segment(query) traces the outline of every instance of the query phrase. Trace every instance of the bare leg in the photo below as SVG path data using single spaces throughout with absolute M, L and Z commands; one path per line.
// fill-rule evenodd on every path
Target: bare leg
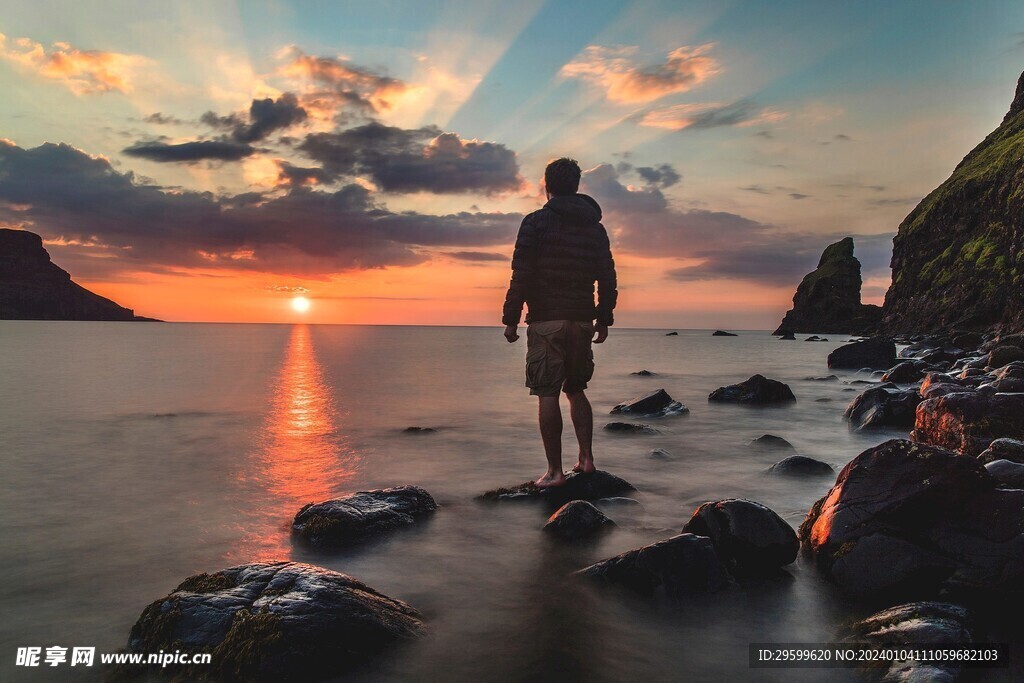
M 570 404 L 570 411 L 579 447 L 579 460 L 573 471 L 587 473 L 595 471 L 592 449 L 593 427 L 593 416 L 591 404 L 583 391 L 567 394 Z
M 558 395 L 550 397 L 546 396 L 539 397 L 539 418 L 540 430 L 548 464 L 547 472 L 535 482 L 537 486 L 543 488 L 562 485 L 566 482 L 562 468 L 561 439 L 563 425 Z

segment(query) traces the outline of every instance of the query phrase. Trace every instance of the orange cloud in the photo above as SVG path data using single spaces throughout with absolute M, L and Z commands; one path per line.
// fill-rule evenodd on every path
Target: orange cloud
M 113 91 L 127 93 L 132 91 L 135 72 L 149 61 L 142 56 L 95 50 L 80 50 L 65 42 L 56 42 L 48 49 L 41 44 L 25 38 L 16 39 L 9 46 L 6 35 L 0 33 L 0 57 L 21 65 L 44 77 L 60 82 L 77 95 L 101 93 Z
M 561 68 L 561 75 L 572 78 L 579 78 L 603 88 L 609 100 L 622 103 L 642 103 L 654 101 L 668 95 L 687 91 L 720 72 L 719 62 L 708 54 L 714 47 L 713 42 L 695 47 L 684 46 L 671 51 L 663 63 L 644 66 L 635 64 L 636 47 L 617 47 L 589 46 L 576 58 Z
M 648 111 L 640 116 L 639 121 L 641 125 L 671 130 L 680 130 L 691 127 L 698 128 L 708 128 L 724 126 L 749 126 L 776 122 L 788 117 L 787 113 L 776 109 L 758 108 L 746 100 L 731 104 L 713 103 L 702 103 L 680 104 Z

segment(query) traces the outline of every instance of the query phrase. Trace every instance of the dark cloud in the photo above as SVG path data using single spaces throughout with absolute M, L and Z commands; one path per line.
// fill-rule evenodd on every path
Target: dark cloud
M 889 198 L 883 198 L 867 200 L 867 204 L 872 207 L 883 207 L 904 206 L 915 205 L 921 201 L 922 197 L 893 197 Z
M 683 178 L 671 164 L 663 163 L 656 167 L 640 167 L 636 168 L 637 174 L 647 182 L 658 187 L 666 188 L 676 184 Z
M 659 188 L 654 185 L 636 189 L 621 183 L 619 171 L 610 164 L 601 164 L 583 174 L 581 185 L 582 189 L 589 194 L 594 195 L 606 210 L 614 212 L 629 213 L 659 213 L 667 210 L 667 200 Z
M 720 127 L 750 125 L 773 122 L 785 117 L 785 113 L 771 109 L 766 109 L 749 100 L 742 100 L 729 104 L 681 104 L 639 112 L 631 118 L 642 125 L 673 130 L 689 129 L 696 130 Z
M 279 174 L 279 179 L 281 184 L 294 186 L 323 184 L 332 180 L 331 176 L 323 168 L 315 167 L 304 167 L 296 166 L 282 160 L 278 160 Z
M 237 161 L 256 152 L 255 148 L 248 144 L 227 140 L 193 141 L 176 144 L 171 144 L 158 140 L 151 140 L 137 143 L 123 150 L 124 154 L 163 163 L 175 162 L 192 163 L 203 160 Z
M 308 119 L 307 111 L 299 105 L 297 97 L 292 93 L 285 93 L 276 100 L 269 98 L 252 100 L 247 119 L 238 114 L 219 116 L 210 110 L 201 116 L 201 121 L 213 127 L 230 129 L 231 138 L 240 143 L 253 143 L 264 139 L 275 131 L 285 129 Z
M 297 149 L 320 164 L 330 177 L 336 178 L 366 175 L 383 190 L 393 192 L 424 192 L 443 193 L 476 192 L 491 193 L 517 189 L 521 182 L 516 154 L 502 144 L 461 139 L 455 133 L 444 133 L 434 125 L 416 129 L 404 129 L 373 122 L 338 132 L 309 134 Z
M 250 193 L 228 197 L 186 190 L 168 191 L 158 186 L 139 184 L 131 173 L 119 173 L 103 157 L 93 157 L 65 144 L 46 144 L 30 149 L 0 143 L 0 220 L 23 225 L 46 236 L 81 242 L 94 242 L 118 251 L 118 259 L 106 259 L 110 269 L 150 269 L 156 266 L 210 266 L 316 276 L 348 270 L 420 263 L 431 258 L 433 248 L 484 247 L 511 243 L 521 218 L 515 214 L 466 212 L 447 215 L 428 215 L 411 212 L 395 213 L 376 203 L 367 189 L 353 184 L 329 193 L 296 188 L 282 195 L 255 197 Z
M 791 199 L 798 200 L 806 199 L 812 195 L 810 195 L 797 192 L 790 192 L 788 195 Z
M 448 252 L 447 255 L 459 260 L 472 261 L 506 261 L 510 259 L 510 256 L 501 253 L 474 251 L 460 251 L 456 252 Z
M 146 123 L 161 125 L 180 125 L 186 123 L 184 120 L 170 115 L 165 115 L 160 112 L 155 112 L 143 118 L 142 121 Z
M 770 191 L 759 185 L 754 184 L 738 188 L 743 191 L 753 192 L 760 194 L 770 194 Z

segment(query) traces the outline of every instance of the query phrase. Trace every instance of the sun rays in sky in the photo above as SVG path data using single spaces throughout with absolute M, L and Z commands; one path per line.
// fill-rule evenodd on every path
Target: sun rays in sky
M 1000 119 L 1021 66 L 1024 11 L 1013 2 L 948 3 L 666 2 L 520 2 L 370 3 L 206 2 L 109 4 L 98 8 L 65 1 L 14 5 L 0 15 L 0 224 L 40 232 L 55 261 L 84 284 L 144 314 L 174 320 L 287 321 L 430 324 L 496 324 L 518 221 L 542 203 L 541 170 L 552 157 L 571 155 L 585 167 L 584 189 L 602 204 L 620 269 L 622 325 L 774 328 L 798 281 L 829 242 L 851 233 L 865 269 L 865 299 L 877 303 L 888 283 L 890 241 L 900 221 Z

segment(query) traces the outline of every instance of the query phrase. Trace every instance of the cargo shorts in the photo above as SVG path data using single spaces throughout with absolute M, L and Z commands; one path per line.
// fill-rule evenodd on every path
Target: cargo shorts
M 594 324 L 586 321 L 552 320 L 532 323 L 527 328 L 526 383 L 532 396 L 558 396 L 560 391 L 575 393 L 586 389 L 588 381 L 592 378 L 595 367 L 591 342 L 594 332 Z

